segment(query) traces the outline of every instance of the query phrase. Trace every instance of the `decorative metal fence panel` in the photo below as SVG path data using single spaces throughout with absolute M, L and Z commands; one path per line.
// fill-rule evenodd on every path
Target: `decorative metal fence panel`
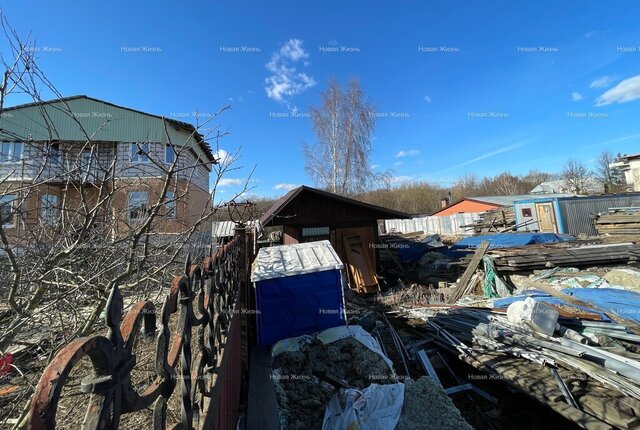
M 117 286 L 111 291 L 106 307 L 107 334 L 76 339 L 59 351 L 42 374 L 32 399 L 28 425 L 30 429 L 55 429 L 59 401 L 64 387 L 69 381 L 72 370 L 80 360 L 89 358 L 93 368 L 80 382 L 80 394 L 88 396 L 89 401 L 82 428 L 89 429 L 118 429 L 122 416 L 153 407 L 153 429 L 190 429 L 199 427 L 208 415 L 212 415 L 208 408 L 225 404 L 226 400 L 212 397 L 212 393 L 217 392 L 216 383 L 226 377 L 219 369 L 229 337 L 236 339 L 234 349 L 239 350 L 240 335 L 229 336 L 231 320 L 235 315 L 244 274 L 242 261 L 246 252 L 243 234 L 237 236 L 227 245 L 194 265 L 188 256 L 183 275 L 174 277 L 170 290 L 158 315 L 152 301 L 137 301 L 123 316 L 123 297 Z M 136 390 L 132 385 L 131 374 L 137 363 L 133 348 L 139 335 L 150 341 L 156 334 L 157 322 L 159 326 L 156 342 L 154 381 L 143 390 Z M 180 421 L 167 423 L 168 400 L 176 389 L 180 395 Z M 232 382 L 239 386 L 240 371 L 235 371 L 235 381 L 227 381 L 227 391 Z M 176 329 L 170 327 L 170 316 L 178 313 Z M 192 336 L 196 336 L 197 351 L 192 351 Z M 235 420 L 226 411 L 222 411 L 228 422 Z M 232 407 L 232 414 L 237 415 L 237 405 Z M 229 392 L 237 401 L 239 393 Z

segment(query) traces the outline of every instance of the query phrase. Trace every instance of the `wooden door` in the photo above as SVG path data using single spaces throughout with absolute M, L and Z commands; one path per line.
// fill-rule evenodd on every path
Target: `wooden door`
M 556 220 L 555 215 L 553 209 L 553 203 L 549 202 L 550 203 L 537 203 L 536 206 L 538 224 L 540 232 L 549 232 L 556 233 L 558 232 Z

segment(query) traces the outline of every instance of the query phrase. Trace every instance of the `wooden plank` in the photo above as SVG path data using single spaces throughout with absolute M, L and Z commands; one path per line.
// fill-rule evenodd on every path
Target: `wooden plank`
M 344 246 L 347 258 L 349 269 L 355 284 L 356 291 L 364 293 L 370 293 L 380 291 L 380 287 L 374 270 L 371 262 L 365 249 L 360 235 L 354 235 L 344 237 Z
M 490 241 L 483 241 L 478 247 L 475 252 L 473 257 L 470 262 L 462 276 L 460 282 L 458 283 L 456 293 L 450 296 L 447 303 L 454 303 L 462 297 L 466 291 L 467 287 L 471 280 L 473 275 L 476 271 L 483 257 L 488 249 L 490 245 Z

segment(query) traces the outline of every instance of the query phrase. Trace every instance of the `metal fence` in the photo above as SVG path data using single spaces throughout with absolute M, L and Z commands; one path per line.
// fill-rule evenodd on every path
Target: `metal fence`
M 106 308 L 107 334 L 76 339 L 59 351 L 42 374 L 32 399 L 27 428 L 32 429 L 55 429 L 59 402 L 64 386 L 72 382 L 71 372 L 82 359 L 89 357 L 93 368 L 80 382 L 80 394 L 88 397 L 88 405 L 82 427 L 88 429 L 118 429 L 122 416 L 153 407 L 153 429 L 177 428 L 186 429 L 198 428 L 205 422 L 224 423 L 222 428 L 233 428 L 237 419 L 239 394 L 242 372 L 239 364 L 240 344 L 244 339 L 240 336 L 238 315 L 240 291 L 246 284 L 247 243 L 243 229 L 229 244 L 217 250 L 195 265 L 187 258 L 183 275 L 174 277 L 169 293 L 164 301 L 158 320 L 153 302 L 144 300 L 137 302 L 123 316 L 123 298 L 117 286 L 111 291 Z M 141 391 L 133 388 L 131 374 L 137 365 L 134 345 L 139 335 L 152 340 L 159 325 L 156 341 L 154 382 Z M 180 391 L 180 419 L 178 423 L 167 423 L 168 400 L 176 389 Z M 172 331 L 169 317 L 178 312 L 178 327 Z M 195 341 L 198 351 L 192 351 L 193 330 L 197 330 Z
M 427 234 L 458 235 L 474 235 L 473 227 L 465 227 L 473 224 L 474 221 L 480 218 L 480 212 L 476 213 L 463 213 L 444 216 L 432 216 L 420 217 L 409 219 L 404 219 L 384 220 L 385 233 L 408 233 L 422 231 Z

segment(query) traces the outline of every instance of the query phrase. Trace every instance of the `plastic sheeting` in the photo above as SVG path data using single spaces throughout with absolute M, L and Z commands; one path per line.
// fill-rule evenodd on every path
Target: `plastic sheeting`
M 538 301 L 549 304 L 570 306 L 576 308 L 584 310 L 590 313 L 597 313 L 604 321 L 610 321 L 610 318 L 603 312 L 590 308 L 582 307 L 567 303 L 546 293 L 534 289 L 526 291 L 521 295 L 496 299 L 493 302 L 493 308 L 508 308 L 509 305 L 514 302 L 523 300 L 527 297 L 533 297 Z M 571 291 L 575 289 L 566 289 L 563 292 Z M 592 290 L 595 291 L 602 291 L 602 289 Z
M 607 312 L 613 313 L 619 316 L 636 321 L 640 323 L 640 295 L 636 292 L 610 288 L 567 288 L 562 290 L 564 293 L 569 294 L 580 300 L 592 303 Z
M 405 384 L 401 383 L 384 385 L 374 384 L 361 390 L 353 389 L 343 389 L 332 397 L 326 406 L 322 430 L 387 430 L 395 428 L 399 420 L 403 405 Z
M 483 241 L 490 241 L 489 249 L 506 248 L 518 247 L 528 245 L 535 244 L 554 243 L 575 239 L 571 236 L 567 235 L 560 235 L 553 233 L 503 233 L 499 234 L 484 235 L 465 238 L 453 245 L 452 249 L 473 249 L 478 247 Z

